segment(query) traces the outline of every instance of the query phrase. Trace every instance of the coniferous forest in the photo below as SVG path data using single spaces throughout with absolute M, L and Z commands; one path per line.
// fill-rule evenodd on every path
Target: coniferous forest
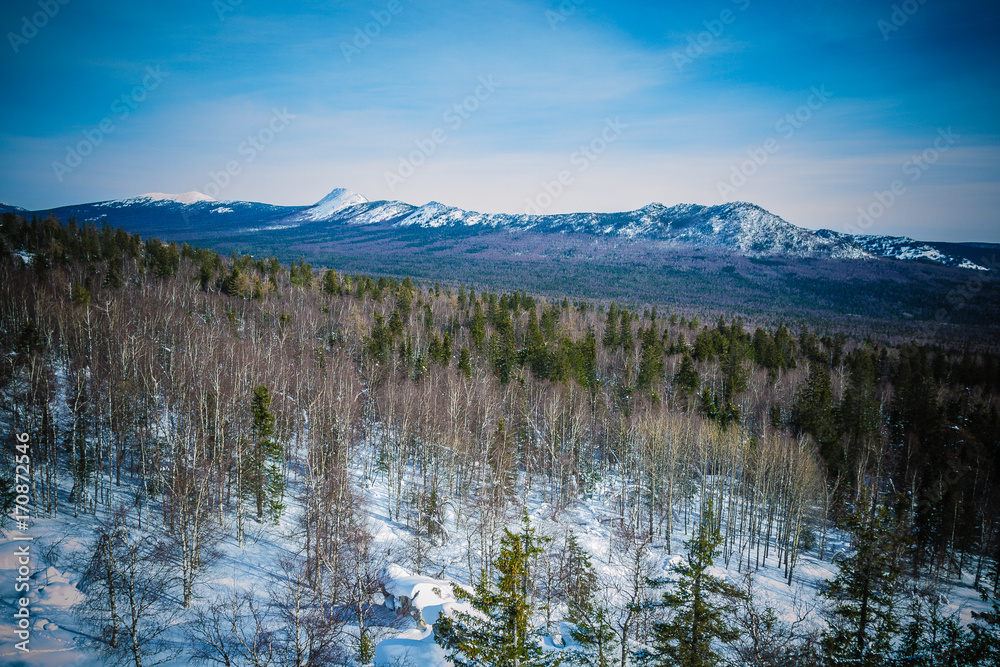
M 17 440 L 4 436 L 3 521 L 28 485 L 37 526 L 84 526 L 73 540 L 37 542 L 35 551 L 80 591 L 70 616 L 78 621 L 79 649 L 104 664 L 295 665 L 441 664 L 507 666 L 548 665 L 995 665 L 1000 663 L 1000 357 L 996 341 L 891 343 L 843 329 L 819 330 L 795 320 L 776 326 L 647 304 L 590 301 L 457 284 L 365 275 L 160 242 L 106 226 L 5 215 L 0 230 L 0 379 L 6 432 L 29 434 L 30 480 L 16 483 Z M 440 607 L 400 589 L 415 580 L 435 583 Z M 254 586 L 235 585 L 234 561 L 260 569 Z M 389 650 L 413 640 L 412 653 Z

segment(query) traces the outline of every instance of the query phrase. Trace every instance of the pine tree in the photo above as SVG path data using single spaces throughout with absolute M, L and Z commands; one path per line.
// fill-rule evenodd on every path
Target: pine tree
M 616 645 L 616 636 L 610 622 L 607 609 L 596 604 L 594 600 L 594 592 L 597 586 L 597 578 L 593 568 L 589 554 L 579 544 L 574 534 L 570 532 L 566 541 L 565 573 L 562 578 L 567 600 L 567 611 L 566 620 L 576 625 L 571 631 L 571 637 L 585 650 L 573 652 L 571 659 L 574 664 L 589 665 L 596 667 L 610 667 L 612 658 Z
M 649 327 L 643 337 L 642 352 L 637 379 L 637 388 L 639 392 L 655 391 L 660 385 L 664 367 L 662 342 L 654 327 Z
M 725 402 L 730 402 L 738 395 L 747 390 L 749 373 L 744 364 L 746 353 L 745 346 L 740 342 L 735 340 L 730 342 L 728 350 L 722 360 L 722 368 L 724 381 L 723 388 L 723 397 Z
M 686 563 L 676 569 L 679 579 L 675 582 L 662 579 L 650 581 L 655 588 L 673 584 L 673 588 L 663 594 L 663 605 L 675 612 L 672 620 L 654 625 L 654 643 L 653 664 L 686 667 L 708 667 L 722 663 L 722 657 L 713 645 L 717 642 L 733 643 L 741 634 L 727 619 L 727 599 L 741 598 L 742 593 L 737 587 L 709 573 L 722 541 L 719 530 L 715 523 L 712 505 L 710 500 L 703 512 L 697 531 L 693 538 L 685 543 L 688 554 Z
M 565 551 L 563 581 L 568 607 L 567 620 L 574 623 L 578 622 L 591 611 L 594 590 L 596 586 L 596 576 L 594 572 L 589 553 L 581 547 L 574 533 L 570 531 L 567 537 Z
M 468 378 L 472 375 L 471 363 L 469 351 L 467 348 L 463 347 L 460 352 L 460 356 L 458 366 L 459 371 Z
M 252 419 L 252 445 L 250 465 L 250 473 L 247 477 L 250 492 L 255 497 L 258 520 L 263 520 L 265 505 L 276 523 L 283 509 L 284 483 L 280 468 L 281 446 L 273 439 L 275 418 L 270 411 L 271 397 L 267 387 L 262 385 L 254 388 L 251 407 Z
M 891 652 L 891 642 L 900 627 L 897 611 L 898 581 L 901 570 L 901 554 L 907 543 L 894 510 L 871 499 L 869 492 L 865 488 L 856 504 L 838 523 L 840 528 L 851 535 L 855 546 L 855 552 L 839 561 L 839 573 L 820 594 L 832 602 L 827 629 L 822 640 L 824 654 L 829 665 L 856 664 L 865 667 L 885 664 Z
M 472 319 L 469 324 L 470 330 L 470 338 L 474 347 L 482 351 L 485 343 L 485 319 L 480 302 L 476 300 L 474 308 L 474 314 Z
M 558 657 L 545 654 L 536 635 L 529 630 L 532 613 L 528 591 L 532 561 L 544 551 L 540 545 L 546 540 L 537 537 L 525 511 L 521 532 L 515 533 L 505 527 L 499 556 L 496 561 L 497 581 L 493 584 L 484 567 L 471 594 L 455 584 L 454 588 L 457 596 L 468 601 L 474 609 L 473 613 L 455 611 L 453 619 L 441 614 L 434 626 L 434 640 L 447 651 L 449 659 L 458 667 L 528 667 L 559 664 Z
M 618 336 L 618 343 L 625 352 L 629 353 L 633 350 L 634 342 L 632 330 L 630 313 L 626 310 L 622 310 L 620 314 L 620 326 Z
M 982 654 L 981 649 L 974 645 L 974 635 L 964 628 L 958 614 L 942 615 L 937 599 L 926 600 L 919 594 L 914 596 L 909 607 L 909 621 L 901 632 L 894 665 L 901 667 L 928 667 L 945 666 L 954 667 L 977 664 L 975 657 Z
M 616 305 L 613 301 L 609 307 L 607 314 L 602 342 L 605 348 L 610 348 L 615 346 L 618 342 L 618 310 Z
M 835 426 L 835 415 L 829 370 L 823 365 L 815 362 L 810 364 L 809 376 L 799 393 L 796 403 L 792 410 L 792 421 L 799 433 L 810 433 L 819 445 L 821 455 L 826 463 L 831 474 L 843 471 L 844 465 L 842 448 L 839 442 Z
M 533 374 L 536 378 L 542 379 L 548 376 L 548 356 L 544 337 L 538 323 L 536 313 L 532 311 L 528 317 L 528 329 L 526 337 L 526 350 L 527 360 Z
M 587 334 L 583 340 L 578 343 L 579 356 L 578 354 L 577 380 L 579 384 L 587 388 L 592 392 L 596 392 L 598 384 L 596 353 L 597 347 L 596 340 L 596 336 L 592 328 L 588 328 Z
M 699 376 L 691 357 L 686 351 L 682 357 L 680 367 L 673 378 L 673 382 L 684 392 L 692 394 L 697 390 L 699 383 Z
M 323 280 L 323 292 L 330 295 L 339 295 L 341 286 L 339 277 L 336 271 L 331 268 L 324 273 Z
M 973 635 L 973 651 L 982 658 L 979 664 L 988 665 L 1000 664 L 1000 596 L 995 589 L 992 595 L 984 589 L 979 589 L 983 601 L 992 604 L 987 612 L 973 612 L 972 616 L 976 621 L 971 628 Z

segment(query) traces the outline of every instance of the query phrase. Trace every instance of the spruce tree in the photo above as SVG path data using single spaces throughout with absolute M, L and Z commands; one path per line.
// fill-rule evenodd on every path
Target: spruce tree
M 573 664 L 588 665 L 595 667 L 610 667 L 616 645 L 616 636 L 608 617 L 608 610 L 594 602 L 594 592 L 597 586 L 597 579 L 588 552 L 580 546 L 574 534 L 570 531 L 566 543 L 565 574 L 563 584 L 567 599 L 567 610 L 566 621 L 574 625 L 571 634 L 572 639 L 581 646 L 582 650 L 571 651 L 570 659 Z
M 867 490 L 863 490 L 857 503 L 838 523 L 840 528 L 851 535 L 855 546 L 852 554 L 840 560 L 838 574 L 820 594 L 832 602 L 828 623 L 822 642 L 824 655 L 829 665 L 853 664 L 865 667 L 885 664 L 892 652 L 891 641 L 900 629 L 897 607 L 902 553 L 907 543 L 894 510 L 874 501 Z
M 469 351 L 467 348 L 463 347 L 460 351 L 460 355 L 458 364 L 458 368 L 461 373 L 467 377 L 471 377 L 472 372 L 471 365 L 471 361 Z
M 637 380 L 637 388 L 640 392 L 655 391 L 662 379 L 664 366 L 662 340 L 656 334 L 655 328 L 651 327 L 643 334 L 642 353 Z
M 258 521 L 263 519 L 265 508 L 271 513 L 273 519 L 276 523 L 283 509 L 284 483 L 280 468 L 281 446 L 273 439 L 275 418 L 270 411 L 271 397 L 267 387 L 262 385 L 254 388 L 251 407 L 252 419 L 252 442 L 250 470 L 247 480 L 255 500 Z
M 620 313 L 620 326 L 618 336 L 618 343 L 625 352 L 629 353 L 633 350 L 634 344 L 630 312 L 623 309 Z
M 918 594 L 911 599 L 909 607 L 909 621 L 900 634 L 896 651 L 895 665 L 902 667 L 911 667 L 962 666 L 979 664 L 975 658 L 983 653 L 982 648 L 975 645 L 974 635 L 964 628 L 957 613 L 949 615 L 942 615 L 936 596 L 929 600 Z
M 1000 596 L 995 589 L 991 595 L 984 589 L 979 589 L 983 601 L 992 604 L 987 612 L 973 612 L 972 616 L 976 620 L 971 629 L 973 635 L 972 646 L 973 650 L 980 658 L 980 662 L 972 664 L 995 665 L 1000 664 Z
M 529 365 L 533 374 L 536 378 L 543 379 L 548 376 L 548 356 L 544 337 L 536 316 L 536 313 L 533 311 L 528 314 L 528 329 L 526 337 L 526 354 Z
M 723 381 L 723 395 L 725 402 L 730 402 L 738 395 L 747 390 L 748 384 L 749 372 L 744 363 L 746 352 L 745 346 L 740 341 L 731 341 L 727 352 L 722 360 Z
M 329 269 L 324 273 L 323 280 L 323 292 L 329 295 L 339 295 L 341 288 L 339 276 L 335 270 Z
M 536 635 L 530 628 L 532 612 L 528 590 L 532 562 L 543 551 L 541 544 L 546 540 L 537 537 L 525 511 L 521 531 L 516 533 L 505 527 L 499 556 L 495 564 L 497 578 L 494 584 L 484 567 L 471 594 L 455 584 L 454 589 L 458 598 L 467 600 L 475 610 L 471 613 L 455 611 L 452 618 L 441 614 L 434 626 L 435 641 L 447 651 L 449 659 L 458 667 L 529 667 L 559 664 L 558 656 L 549 655 L 544 652 Z
M 607 314 L 602 342 L 605 348 L 611 348 L 618 344 L 618 322 L 619 316 L 616 304 L 612 302 L 608 309 Z
M 741 635 L 727 618 L 727 600 L 739 598 L 743 595 L 739 588 L 709 573 L 722 541 L 719 530 L 715 523 L 712 505 L 710 501 L 704 509 L 697 531 L 693 538 L 685 543 L 687 550 L 687 562 L 675 569 L 680 578 L 676 581 L 660 579 L 649 582 L 655 587 L 673 586 L 663 596 L 663 605 L 673 611 L 673 616 L 669 621 L 655 624 L 654 629 L 652 664 L 685 667 L 708 667 L 722 663 L 723 658 L 716 650 L 715 642 L 732 643 Z
M 840 444 L 835 426 L 835 414 L 830 375 L 826 366 L 815 362 L 810 365 L 809 377 L 800 391 L 792 411 L 792 421 L 798 433 L 810 433 L 819 445 L 821 455 L 827 464 L 829 472 L 833 475 L 844 470 L 843 450 Z
M 680 366 L 672 381 L 685 393 L 692 394 L 697 390 L 699 383 L 699 376 L 691 357 L 687 352 L 683 353 Z

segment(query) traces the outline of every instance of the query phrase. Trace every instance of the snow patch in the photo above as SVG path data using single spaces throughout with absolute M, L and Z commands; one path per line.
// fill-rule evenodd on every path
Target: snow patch
M 349 207 L 369 202 L 366 198 L 361 195 L 342 188 L 337 188 L 332 191 L 326 196 L 314 205 L 301 213 L 301 217 L 308 220 L 321 220 L 329 217 L 335 213 Z
M 178 203 L 187 205 L 199 202 L 213 202 L 218 200 L 199 192 L 195 191 L 189 191 L 187 192 L 178 194 L 150 193 L 140 195 L 135 199 L 147 199 L 157 201 L 172 201 Z

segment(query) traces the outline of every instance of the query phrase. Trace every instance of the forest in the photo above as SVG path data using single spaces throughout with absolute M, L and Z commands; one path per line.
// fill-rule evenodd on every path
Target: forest
M 671 309 L 671 303 L 628 303 L 531 294 L 514 284 L 497 293 L 473 285 L 358 274 L 266 257 L 239 256 L 132 235 L 122 229 L 4 213 L 0 227 L 0 389 L 4 398 L 3 528 L 15 503 L 16 432 L 31 436 L 30 492 L 36 521 L 84 522 L 92 528 L 77 553 L 59 566 L 77 573 L 84 644 L 106 664 L 335 665 L 408 664 L 383 660 L 377 646 L 412 620 L 386 605 L 387 575 L 394 568 L 454 583 L 455 611 L 427 620 L 425 635 L 454 665 L 1000 665 L 1000 340 L 891 342 L 828 324 L 758 322 Z M 272 563 L 280 574 L 265 591 L 219 587 L 221 555 L 246 553 L 263 530 L 279 531 L 290 548 Z M 766 573 L 788 589 L 810 578 L 817 562 L 830 569 L 795 610 L 767 605 L 754 582 Z M 599 502 L 606 544 L 597 551 L 580 531 L 552 529 Z M 388 545 L 371 521 L 375 515 L 400 528 L 406 540 Z M 956 612 L 943 603 L 957 586 L 980 603 Z

